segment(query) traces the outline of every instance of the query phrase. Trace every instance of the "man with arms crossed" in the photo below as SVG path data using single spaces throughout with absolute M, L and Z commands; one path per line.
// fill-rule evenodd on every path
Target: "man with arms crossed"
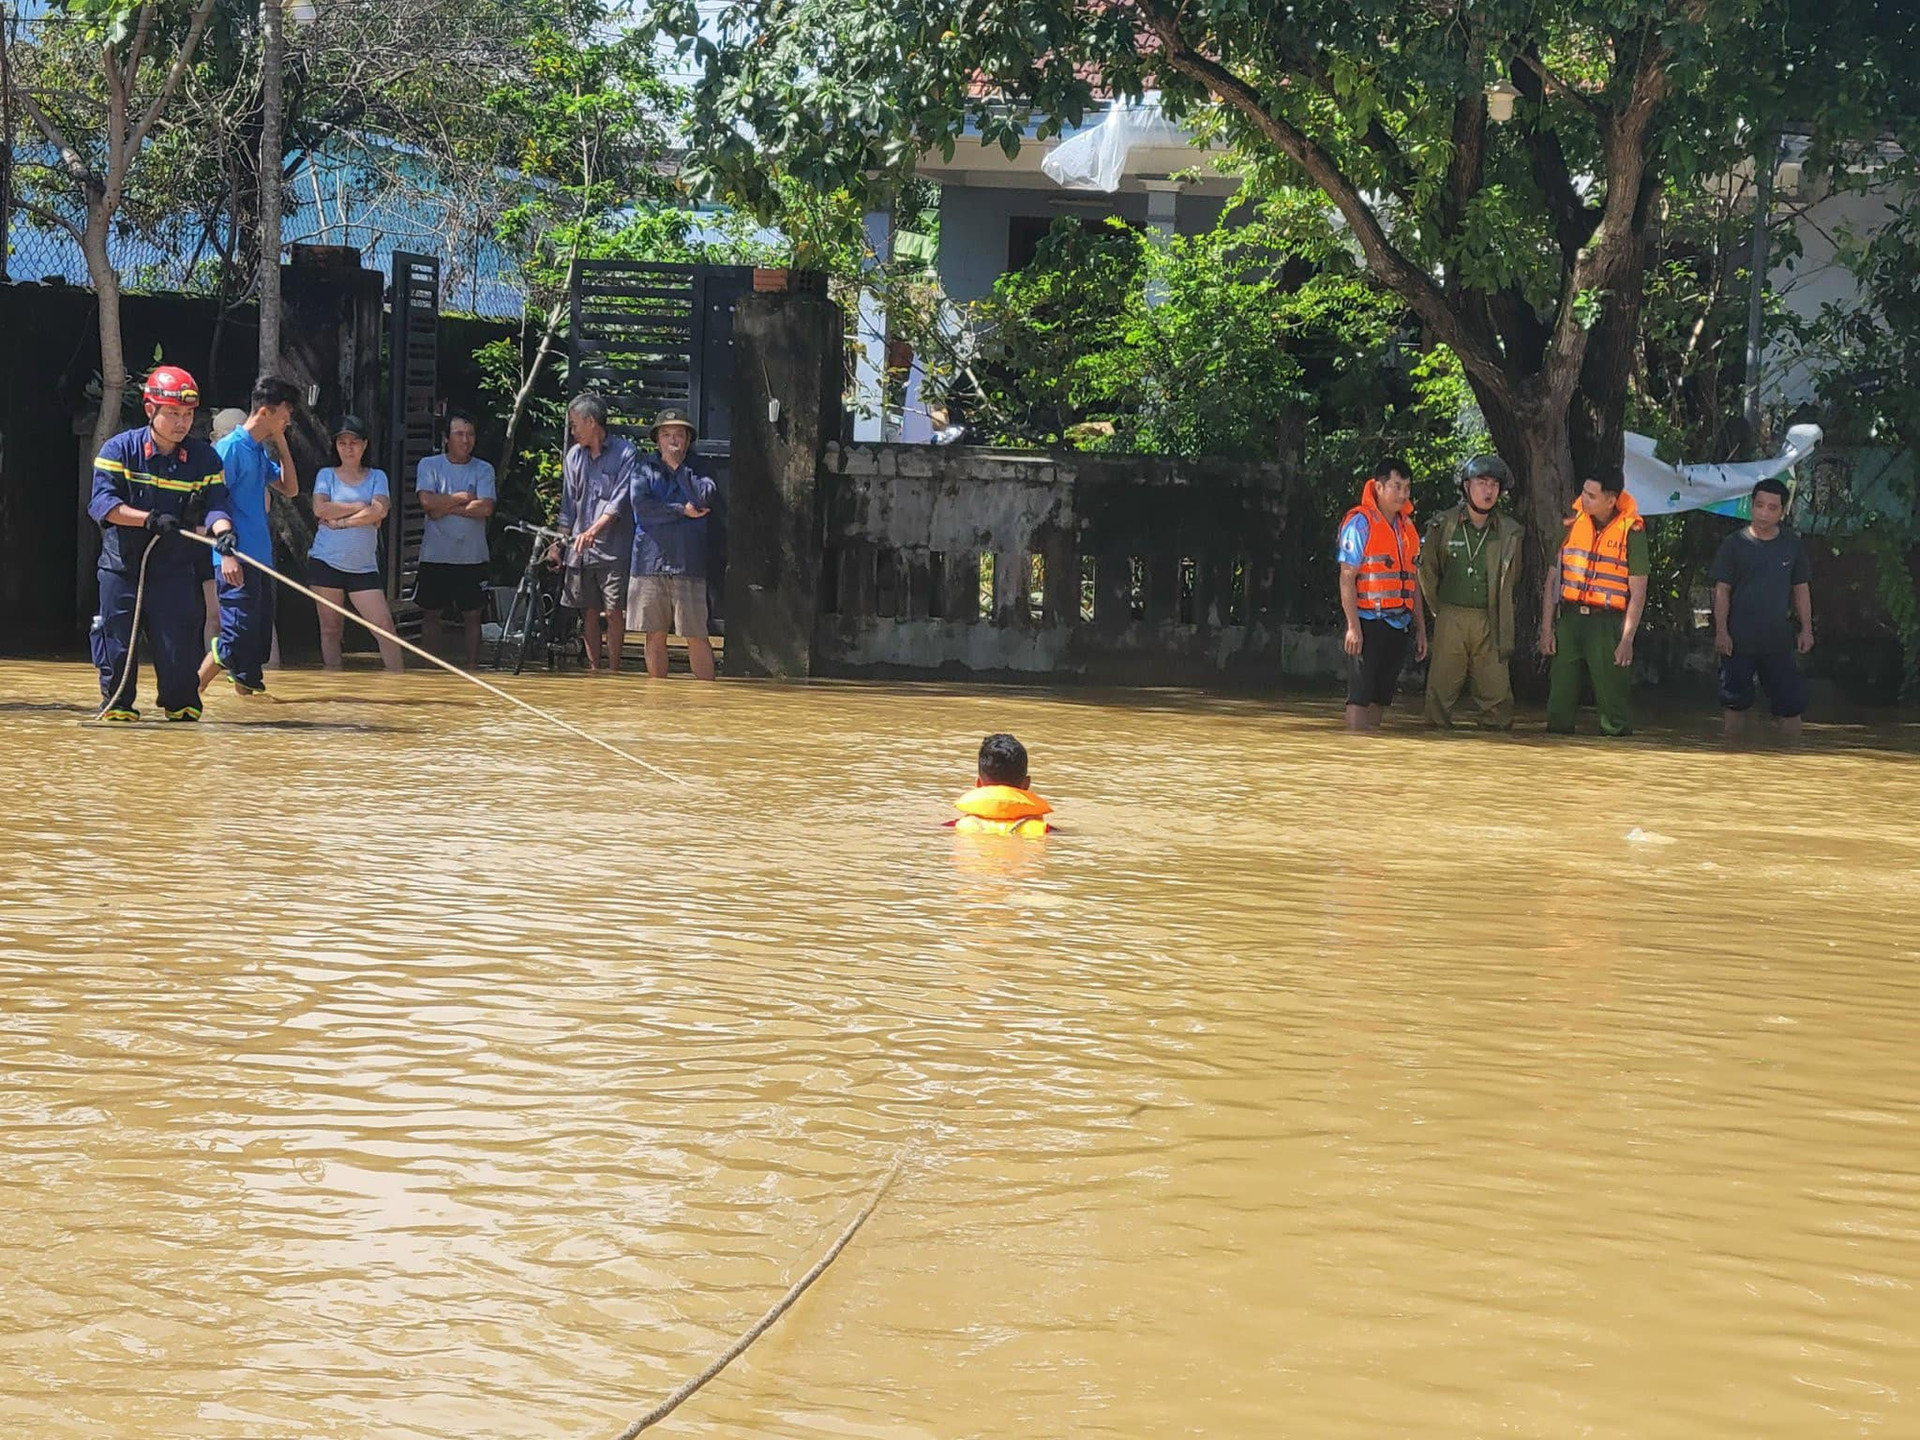
M 425 517 L 415 598 L 422 612 L 424 642 L 429 650 L 439 650 L 443 611 L 456 608 L 462 616 L 467 667 L 474 668 L 478 663 L 488 562 L 487 520 L 495 509 L 496 481 L 493 466 L 473 454 L 478 429 L 473 417 L 457 410 L 449 415 L 444 453 L 423 458 L 416 470 L 416 489 Z

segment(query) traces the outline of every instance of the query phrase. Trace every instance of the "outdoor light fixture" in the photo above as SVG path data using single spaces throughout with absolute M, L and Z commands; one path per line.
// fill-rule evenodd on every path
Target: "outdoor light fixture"
M 317 6 L 313 0 L 288 0 L 283 9 L 287 20 L 297 27 L 304 27 L 313 23 L 317 18 Z
M 1495 123 L 1506 124 L 1513 118 L 1515 102 L 1521 93 L 1518 88 L 1509 82 L 1502 80 L 1489 85 L 1485 91 L 1490 117 Z

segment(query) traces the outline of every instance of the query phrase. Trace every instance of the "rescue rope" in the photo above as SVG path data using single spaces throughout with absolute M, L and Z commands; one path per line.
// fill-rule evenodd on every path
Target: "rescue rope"
M 138 574 L 131 627 L 120 680 L 111 697 L 106 700 L 91 719 L 98 723 L 108 712 L 117 708 L 135 672 L 148 561 L 160 536 L 151 537 L 143 552 Z
M 734 1360 L 740 1356 L 782 1316 L 847 1247 L 893 1185 L 911 1150 L 911 1145 L 900 1152 L 865 1205 L 818 1261 L 746 1332 L 698 1374 L 621 1432 L 614 1440 L 632 1440 L 662 1420 L 722 1372 Z
M 244 552 L 236 550 L 234 554 L 237 559 L 322 606 L 355 622 L 376 635 L 391 640 L 412 654 L 475 685 L 560 729 L 592 744 L 631 764 L 649 771 L 677 785 L 685 786 L 687 782 L 657 766 L 449 662 L 396 634 L 377 625 L 345 606 L 336 604 Z M 214 540 L 183 528 L 178 533 L 211 549 L 216 548 Z M 136 622 L 138 614 L 138 600 L 136 596 Z

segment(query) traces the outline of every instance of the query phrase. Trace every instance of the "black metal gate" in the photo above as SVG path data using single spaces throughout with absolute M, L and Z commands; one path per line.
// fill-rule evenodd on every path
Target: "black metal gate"
M 713 633 L 722 634 L 727 502 L 730 486 L 731 416 L 734 387 L 733 322 L 736 302 L 753 288 L 752 267 L 663 264 L 624 260 L 580 260 L 571 271 L 570 379 L 573 392 L 592 391 L 608 402 L 611 428 L 650 448 L 650 427 L 662 407 L 685 408 L 699 436 L 693 453 L 718 487 L 719 497 L 708 526 L 709 607 Z
M 392 509 L 388 528 L 387 589 L 391 601 L 410 600 L 416 583 L 425 518 L 414 489 L 418 462 L 438 449 L 437 352 L 440 266 L 437 257 L 397 252 L 392 255 L 389 404 L 385 452 L 387 473 L 392 491 Z

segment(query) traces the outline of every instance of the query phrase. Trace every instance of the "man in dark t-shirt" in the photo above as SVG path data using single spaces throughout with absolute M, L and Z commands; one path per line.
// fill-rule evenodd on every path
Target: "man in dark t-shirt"
M 1807 688 L 1796 663 L 1795 652 L 1805 654 L 1813 644 L 1809 557 L 1799 534 L 1783 525 L 1789 490 L 1781 480 L 1768 478 L 1756 485 L 1750 504 L 1751 524 L 1724 538 L 1708 572 L 1714 586 L 1713 608 L 1719 665 L 1719 688 L 1726 733 L 1739 733 L 1762 685 L 1783 735 L 1799 736 L 1808 701 Z

